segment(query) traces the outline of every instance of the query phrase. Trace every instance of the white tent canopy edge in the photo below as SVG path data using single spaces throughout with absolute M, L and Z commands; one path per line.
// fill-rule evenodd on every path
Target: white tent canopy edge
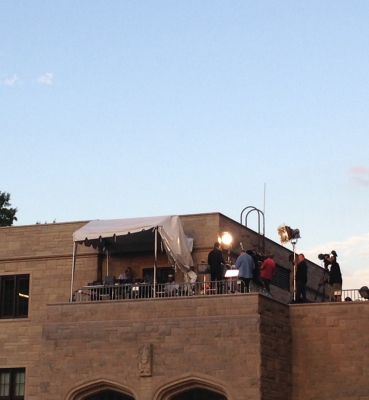
M 185 282 L 193 282 L 196 278 L 196 274 L 189 268 L 194 265 L 191 254 L 193 247 L 193 239 L 186 236 L 184 232 L 182 224 L 178 215 L 174 216 L 165 216 L 140 218 L 105 220 L 94 220 L 89 222 L 73 233 L 73 241 L 74 243 L 73 252 L 71 290 L 71 302 L 73 297 L 73 288 L 77 248 L 77 244 L 96 245 L 104 238 L 111 238 L 131 234 L 148 230 L 155 230 L 155 235 L 159 232 L 165 249 L 169 258 L 179 267 L 184 274 L 184 278 Z M 157 241 L 155 236 L 155 243 L 154 281 L 156 282 Z

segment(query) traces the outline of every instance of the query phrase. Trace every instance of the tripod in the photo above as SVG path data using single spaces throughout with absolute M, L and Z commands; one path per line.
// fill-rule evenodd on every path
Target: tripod
M 325 284 L 329 283 L 328 282 L 329 272 L 328 267 L 324 267 L 323 271 L 322 272 L 321 278 L 319 283 L 318 286 L 315 297 L 314 301 L 315 303 L 319 294 L 321 286 L 323 289 L 322 291 L 323 299 L 324 302 L 327 296 L 325 293 Z

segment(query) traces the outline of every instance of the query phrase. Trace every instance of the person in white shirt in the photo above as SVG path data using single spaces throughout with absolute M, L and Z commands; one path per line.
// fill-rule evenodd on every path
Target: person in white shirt
M 174 296 L 177 294 L 179 287 L 179 285 L 175 283 L 174 278 L 172 274 L 171 274 L 169 275 L 168 276 L 168 281 L 165 285 L 164 289 L 166 296 Z
M 120 280 L 121 280 L 133 281 L 133 275 L 131 267 L 127 267 L 127 268 L 124 273 L 120 274 L 118 278 Z

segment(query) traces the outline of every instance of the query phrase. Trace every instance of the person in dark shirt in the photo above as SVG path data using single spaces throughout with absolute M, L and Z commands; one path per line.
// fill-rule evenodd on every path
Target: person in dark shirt
M 331 265 L 329 276 L 329 283 L 332 287 L 332 291 L 334 295 L 334 300 L 337 301 L 341 301 L 342 283 L 342 276 L 341 272 L 340 267 L 337 261 L 337 254 L 333 249 L 329 257 L 326 258 L 327 262 Z
M 260 268 L 258 260 L 256 255 L 252 249 L 246 251 L 246 253 L 250 255 L 253 259 L 254 263 L 254 268 L 253 273 L 252 282 L 259 286 L 263 287 L 263 283 L 260 280 Z
M 306 302 L 306 294 L 307 272 L 307 264 L 305 259 L 304 254 L 300 253 L 298 257 L 299 259 L 299 263 L 297 264 L 296 271 L 296 302 L 302 302 L 302 303 Z
M 211 279 L 212 282 L 217 281 L 222 281 L 223 279 L 223 266 L 225 263 L 222 253 L 220 249 L 220 245 L 217 241 L 216 243 L 215 241 L 213 250 L 209 252 L 208 257 L 208 263 L 210 267 Z M 219 291 L 219 285 L 217 289 L 218 293 Z

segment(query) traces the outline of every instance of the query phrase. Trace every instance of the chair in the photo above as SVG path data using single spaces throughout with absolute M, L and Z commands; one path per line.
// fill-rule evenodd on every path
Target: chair
M 116 281 L 116 277 L 114 276 L 106 276 L 105 279 L 104 284 L 107 285 L 114 285 Z

